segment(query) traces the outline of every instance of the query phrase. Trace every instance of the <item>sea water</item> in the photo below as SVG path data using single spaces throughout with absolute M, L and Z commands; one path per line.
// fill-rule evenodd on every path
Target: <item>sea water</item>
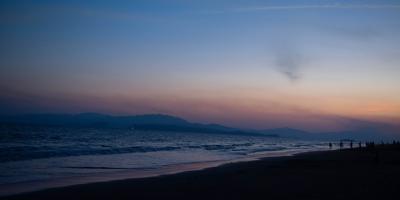
M 305 141 L 287 138 L 264 136 L 177 132 L 143 131 L 123 129 L 75 128 L 28 126 L 0 126 L 0 195 L 9 194 L 46 188 L 53 186 L 61 186 L 106 180 L 152 176 L 204 168 L 230 162 L 263 156 L 283 155 L 316 150 L 325 150 L 329 148 L 326 141 Z

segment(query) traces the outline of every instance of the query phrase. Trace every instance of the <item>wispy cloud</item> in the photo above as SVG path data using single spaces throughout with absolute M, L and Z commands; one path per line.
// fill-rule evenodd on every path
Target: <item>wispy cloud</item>
M 160 19 L 146 13 L 129 12 L 125 12 L 109 10 L 101 10 L 89 9 L 77 8 L 73 10 L 69 10 L 72 11 L 79 15 L 86 17 L 99 18 L 114 20 L 134 21 L 145 20 L 151 20 Z
M 276 58 L 275 62 L 278 72 L 285 76 L 289 80 L 292 82 L 295 82 L 301 79 L 301 75 L 300 71 L 303 60 L 302 56 L 291 48 L 286 48 L 285 50 L 281 50 L 277 52 L 276 53 Z
M 376 4 L 318 4 L 314 5 L 295 5 L 273 6 L 261 6 L 247 7 L 235 8 L 230 11 L 239 12 L 262 11 L 284 10 L 294 10 L 315 9 L 400 9 L 400 3 L 399 5 L 395 4 L 380 4 L 382 5 Z
M 165 16 L 160 17 L 152 13 L 135 11 L 127 12 L 120 11 L 107 8 L 98 8 L 82 7 L 66 5 L 56 5 L 50 4 L 48 5 L 37 5 L 27 8 L 20 8 L 13 10 L 11 9 L 0 12 L 0 24 L 5 23 L 35 22 L 40 22 L 57 19 L 61 19 L 75 17 L 90 19 L 110 20 L 119 21 L 132 22 L 145 21 L 149 22 L 158 21 L 165 21 Z

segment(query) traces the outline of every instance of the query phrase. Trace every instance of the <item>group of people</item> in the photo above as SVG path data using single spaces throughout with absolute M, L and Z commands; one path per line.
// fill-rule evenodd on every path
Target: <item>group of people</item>
M 375 142 L 366 142 L 366 148 L 371 149 L 373 149 L 375 146 Z
M 375 146 L 375 142 L 366 142 L 366 147 L 369 148 L 374 148 Z M 392 145 L 396 145 L 400 146 L 400 141 L 393 140 Z M 387 145 L 391 144 L 390 143 L 386 143 L 386 144 L 382 141 L 380 145 L 382 146 Z
M 365 143 L 365 147 L 370 149 L 375 147 L 375 142 L 371 141 L 373 142 L 367 142 Z M 400 141 L 396 141 L 394 139 L 392 145 L 400 145 Z M 344 146 L 344 145 L 343 141 L 339 141 L 341 142 L 338 144 L 341 150 Z M 352 150 L 353 146 L 353 141 L 350 141 L 349 146 Z M 358 142 L 358 148 L 362 148 L 362 143 L 360 142 Z M 330 149 L 334 146 L 333 145 L 330 141 L 329 143 L 329 147 Z M 385 143 L 383 142 L 381 142 L 381 145 L 385 145 Z
M 339 146 L 341 150 L 344 146 L 344 145 L 343 141 L 340 141 Z M 353 141 L 350 141 L 349 145 L 351 149 L 352 147 L 353 149 Z M 358 144 L 359 149 L 360 148 L 362 147 L 362 143 L 360 141 Z M 330 141 L 329 143 L 329 148 L 332 148 L 333 146 L 333 145 Z

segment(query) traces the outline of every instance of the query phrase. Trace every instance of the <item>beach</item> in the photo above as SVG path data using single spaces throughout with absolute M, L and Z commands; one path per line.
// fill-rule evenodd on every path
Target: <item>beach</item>
M 396 145 L 379 145 L 372 149 L 362 148 L 305 153 L 291 156 L 269 158 L 253 161 L 228 164 L 217 167 L 202 170 L 148 178 L 134 179 L 86 184 L 51 189 L 5 197 L 1 199 L 397 199 L 398 191 L 400 184 L 400 147 Z

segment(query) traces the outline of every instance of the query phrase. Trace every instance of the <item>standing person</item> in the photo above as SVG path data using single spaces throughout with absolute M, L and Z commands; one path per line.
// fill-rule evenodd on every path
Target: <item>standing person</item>
M 358 144 L 360 149 L 361 149 L 362 145 L 360 141 Z
M 329 147 L 331 150 L 332 146 L 332 143 L 330 141 L 329 143 Z
M 343 146 L 343 142 L 341 140 L 339 144 L 340 148 L 341 150 Z
M 353 141 L 350 141 L 350 147 L 352 150 L 353 146 Z

